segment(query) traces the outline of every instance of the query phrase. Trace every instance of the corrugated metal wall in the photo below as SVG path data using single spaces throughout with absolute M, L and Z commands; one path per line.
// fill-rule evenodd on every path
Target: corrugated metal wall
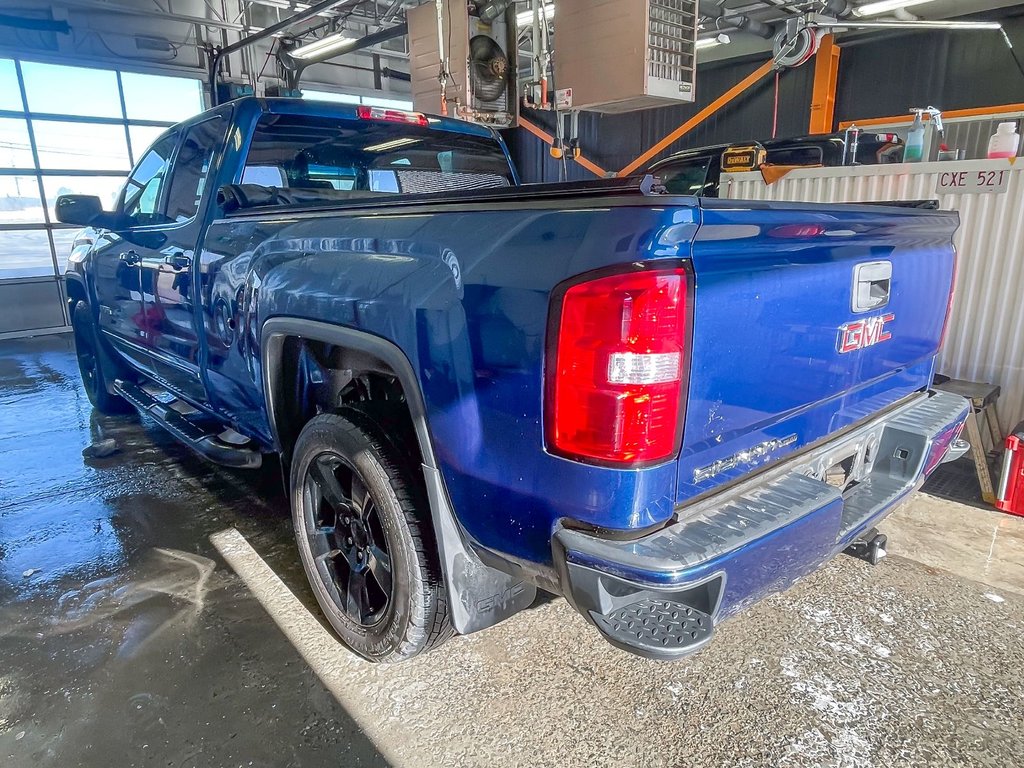
M 759 173 L 727 174 L 723 179 L 722 196 L 736 199 L 835 202 L 930 199 L 938 197 L 943 208 L 959 210 L 962 222 L 955 241 L 960 255 L 958 280 L 948 336 L 939 363 L 939 371 L 952 377 L 1001 385 L 1003 391 L 998 405 L 1004 434 L 1024 418 L 1024 214 L 1024 167 L 1010 167 L 1006 161 L 977 161 L 921 164 L 908 173 L 908 166 L 862 166 L 854 168 L 809 169 L 795 170 L 773 185 L 766 185 Z M 935 195 L 939 172 L 951 170 L 1008 170 L 1009 181 L 1006 193 Z
M 621 115 L 581 114 L 579 130 L 583 153 L 591 160 L 607 170 L 618 171 L 709 103 L 747 76 L 763 63 L 763 59 L 745 59 L 700 69 L 698 78 L 696 103 L 640 111 Z M 737 142 L 771 136 L 774 95 L 774 78 L 769 76 L 670 147 L 663 155 L 686 148 L 726 142 Z M 814 67 L 807 66 L 785 72 L 781 75 L 779 98 L 779 136 L 807 134 Z M 523 180 L 527 182 L 560 181 L 561 165 L 550 157 L 547 145 L 522 129 L 512 129 L 504 134 Z M 525 110 L 523 115 L 554 135 L 554 117 L 548 112 Z M 566 162 L 568 180 L 593 179 L 592 175 L 574 162 Z

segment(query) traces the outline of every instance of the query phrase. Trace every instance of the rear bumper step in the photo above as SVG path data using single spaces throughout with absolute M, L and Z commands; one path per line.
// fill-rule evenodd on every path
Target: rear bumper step
M 222 441 L 215 432 L 209 430 L 201 423 L 191 420 L 182 411 L 197 413 L 190 407 L 179 409 L 175 407 L 180 402 L 170 398 L 165 402 L 134 383 L 118 380 L 114 384 L 114 390 L 140 412 L 151 417 L 178 439 L 200 455 L 215 463 L 236 468 L 254 469 L 261 466 L 262 454 L 250 444 L 238 445 Z
M 711 639 L 715 624 L 771 593 L 781 591 L 863 537 L 878 522 L 924 481 L 957 442 L 969 409 L 968 401 L 958 396 L 940 392 L 926 394 L 812 451 L 784 462 L 762 474 L 688 508 L 677 523 L 638 539 L 614 540 L 560 527 L 554 536 L 555 561 L 566 597 L 612 644 L 643 656 L 661 659 L 675 659 L 699 649 Z M 853 483 L 842 489 L 823 481 L 830 467 L 849 455 L 857 457 Z M 874 550 L 884 552 L 884 542 Z

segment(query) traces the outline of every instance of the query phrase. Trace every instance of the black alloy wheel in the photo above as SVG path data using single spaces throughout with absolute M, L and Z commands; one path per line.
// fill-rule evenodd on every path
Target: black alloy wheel
M 353 621 L 364 627 L 371 627 L 380 622 L 392 600 L 393 580 L 390 548 L 374 503 L 354 468 L 336 451 L 324 451 L 309 464 L 303 491 L 303 506 L 305 529 L 319 574 L 330 590 L 335 601 Z
M 109 373 L 114 370 L 118 376 L 130 377 L 130 372 L 109 355 L 102 345 L 89 305 L 82 300 L 75 304 L 72 314 L 72 325 L 76 356 L 84 388 L 91 403 L 99 412 L 106 414 L 123 414 L 132 412 L 133 408 L 128 402 L 111 391 Z
M 409 460 L 394 433 L 365 411 L 348 408 L 341 412 L 316 415 L 303 427 L 291 456 L 290 484 L 293 525 L 300 554 L 311 588 L 328 622 L 350 649 L 372 662 L 392 662 L 406 659 L 442 643 L 454 633 L 448 618 L 447 593 L 441 571 L 422 469 Z

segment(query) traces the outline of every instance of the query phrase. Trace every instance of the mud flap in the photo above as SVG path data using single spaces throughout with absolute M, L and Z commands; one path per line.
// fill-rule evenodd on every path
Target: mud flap
M 438 543 L 439 553 L 449 597 L 451 622 L 458 633 L 467 634 L 492 626 L 531 605 L 536 596 L 536 587 L 519 577 L 513 576 L 486 565 L 466 544 L 447 499 L 440 474 L 437 469 L 423 465 L 424 472 Z

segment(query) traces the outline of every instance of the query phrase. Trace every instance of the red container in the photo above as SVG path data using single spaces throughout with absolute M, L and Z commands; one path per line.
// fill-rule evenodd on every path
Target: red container
M 995 506 L 1000 510 L 1015 515 L 1024 516 L 1024 421 L 1015 428 L 1013 433 L 1007 437 L 1005 442 L 1006 450 Z

